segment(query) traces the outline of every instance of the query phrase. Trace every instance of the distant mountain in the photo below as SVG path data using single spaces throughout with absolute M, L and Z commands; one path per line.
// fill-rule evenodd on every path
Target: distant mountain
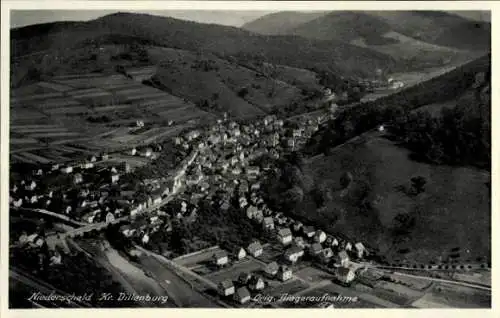
M 288 31 L 288 33 L 310 38 L 314 38 L 324 40 L 341 40 L 346 42 L 350 42 L 359 38 L 363 38 L 366 44 L 371 45 L 375 45 L 390 44 L 398 41 L 390 38 L 384 38 L 383 35 L 392 30 L 390 25 L 381 19 L 362 12 L 354 11 L 344 11 L 342 12 L 332 12 L 313 20 L 302 24 Z
M 310 69 L 316 67 L 326 68 L 346 77 L 372 74 L 376 68 L 393 69 L 399 69 L 396 60 L 385 54 L 339 41 L 321 41 L 291 35 L 283 36 L 269 36 L 259 35 L 239 28 L 210 24 L 203 24 L 175 19 L 144 14 L 122 13 L 117 13 L 87 22 L 83 22 L 74 27 L 70 25 L 63 28 L 53 28 L 46 26 L 34 36 L 24 28 L 15 29 L 11 31 L 11 52 L 13 57 L 49 50 L 67 51 L 74 47 L 109 34 L 119 35 L 126 37 L 141 38 L 145 41 L 152 42 L 159 46 L 169 47 L 193 51 L 210 52 L 222 56 L 230 56 L 252 58 L 262 58 L 272 63 Z M 37 28 L 35 25 L 25 28 Z
M 310 12 L 298 12 L 288 11 L 286 12 L 279 12 L 266 15 L 243 25 L 242 28 L 249 31 L 261 34 L 272 35 L 287 34 L 289 30 L 291 30 L 302 24 L 306 23 L 328 14 L 328 11 Z
M 378 45 L 394 42 L 390 39 L 385 39 L 384 34 L 391 31 L 396 32 L 408 37 L 435 45 L 471 51 L 486 51 L 490 49 L 490 35 L 491 27 L 489 23 L 480 21 L 475 21 L 455 14 L 442 11 L 337 11 L 328 13 L 323 13 L 314 19 L 312 15 L 305 13 L 297 13 L 283 12 L 267 15 L 247 24 L 242 28 L 263 34 L 293 34 L 316 39 L 336 39 L 349 42 L 358 37 L 364 38 L 366 44 Z
M 438 11 L 372 11 L 370 14 L 384 19 L 395 31 L 410 37 L 430 43 L 444 46 L 473 51 L 485 51 L 490 50 L 491 25 L 485 22 L 473 21 L 450 13 Z

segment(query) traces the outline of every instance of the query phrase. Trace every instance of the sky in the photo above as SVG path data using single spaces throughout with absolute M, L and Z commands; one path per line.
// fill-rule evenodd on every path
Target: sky
M 162 11 L 139 11 L 142 13 L 147 13 L 162 16 L 168 16 L 180 19 L 194 21 L 202 23 L 213 23 L 238 27 L 259 17 L 273 12 L 271 11 L 220 11 L 198 10 L 164 10 Z M 85 21 L 93 19 L 116 12 L 115 10 L 28 10 L 18 11 L 11 11 L 11 28 L 19 27 L 28 25 L 58 21 Z M 486 11 L 454 11 L 453 13 L 475 20 L 490 21 L 490 13 Z

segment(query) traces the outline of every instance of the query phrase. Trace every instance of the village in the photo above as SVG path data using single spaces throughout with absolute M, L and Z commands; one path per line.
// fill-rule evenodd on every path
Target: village
M 38 169 L 18 184 L 11 184 L 10 201 L 14 209 L 56 214 L 63 220 L 77 223 L 82 234 L 98 225 L 101 229 L 121 221 L 127 221 L 118 227 L 121 234 L 139 247 L 148 248 L 158 233 L 163 232 L 176 236 L 174 223 L 182 222 L 188 224 L 197 222 L 198 215 L 207 205 L 222 212 L 234 209 L 262 231 L 263 235 L 244 245 L 228 244 L 222 236 L 215 246 L 194 247 L 183 256 L 164 249 L 161 254 L 185 270 L 217 285 L 216 291 L 187 277 L 193 287 L 218 302 L 230 307 L 305 307 L 401 307 L 419 299 L 431 285 L 412 278 L 395 276 L 375 268 L 366 243 L 359 239 L 350 240 L 293 219 L 282 211 L 273 211 L 265 202 L 262 183 L 275 168 L 270 160 L 259 160 L 264 156 L 277 159 L 302 148 L 323 123 L 334 116 L 337 106 L 333 102 L 330 107 L 312 116 L 286 121 L 271 115 L 250 123 L 239 123 L 224 116 L 215 125 L 188 131 L 172 139 L 173 151 L 180 163 L 168 172 L 168 176 L 134 181 L 126 177 L 132 172 L 126 163 L 118 165 L 106 163 L 114 154 L 102 154 L 74 164 L 61 166 L 54 164 Z M 18 239 L 18 244 L 29 249 L 39 249 L 54 241 L 50 233 L 24 231 Z M 381 296 L 350 285 L 356 281 L 363 282 L 361 286 L 378 286 L 382 283 L 397 286 L 395 293 L 399 295 L 395 300 L 387 300 L 386 285 Z M 152 161 L 158 158 L 164 149 L 161 144 L 127 150 L 128 155 L 144 157 Z M 55 265 L 65 261 L 62 253 L 56 248 L 51 251 L 50 264 Z M 302 297 L 324 301 L 296 302 Z M 154 270 L 144 266 L 143 270 L 154 278 Z M 326 301 L 330 297 L 345 297 L 344 301 Z M 129 250 L 130 255 L 137 255 L 137 251 Z M 45 181 L 56 179 L 51 184 Z
M 250 292 L 258 292 L 264 288 L 264 277 L 284 282 L 290 280 L 300 258 L 316 260 L 335 269 L 340 282 L 348 284 L 355 278 L 354 270 L 349 267 L 349 254 L 361 260 L 367 251 L 362 242 L 350 242 L 328 235 L 324 231 L 305 225 L 267 207 L 260 192 L 260 182 L 272 167 L 268 161 L 258 166 L 258 158 L 266 154 L 277 160 L 284 153 L 298 150 L 333 112 L 327 112 L 318 117 L 294 124 L 293 128 L 285 127 L 284 121 L 271 115 L 250 124 L 240 124 L 226 118 L 218 120 L 217 124 L 203 131 L 198 129 L 174 138 L 173 142 L 180 152 L 185 155 L 180 165 L 170 173 L 168 180 L 160 179 L 144 180 L 148 193 L 139 195 L 133 191 L 133 187 L 120 177 L 130 172 L 130 167 L 125 163 L 116 166 L 105 163 L 112 154 L 94 155 L 79 163 L 63 165 L 51 164 L 34 171 L 24 180 L 11 186 L 10 201 L 13 208 L 59 213 L 63 219 L 75 221 L 81 224 L 110 223 L 118 219 L 130 216 L 132 222 L 119 228 L 124 236 L 146 244 L 155 231 L 172 231 L 171 223 L 174 218 L 196 221 L 197 203 L 202 200 L 209 201 L 219 209 L 227 210 L 235 201 L 243 216 L 258 224 L 274 238 L 271 242 L 261 243 L 258 239 L 247 246 L 236 247 L 231 251 L 219 250 L 208 257 L 216 268 L 227 268 L 233 260 L 239 262 L 248 256 L 257 259 L 273 248 L 275 257 L 269 257 L 269 263 L 265 263 L 263 275 L 253 275 L 249 272 L 238 273 L 236 278 L 219 281 L 221 296 L 234 296 L 241 305 L 249 300 Z M 30 247 L 41 247 L 44 243 L 44 235 L 40 233 L 24 233 L 19 239 L 20 243 Z M 130 154 L 154 160 L 162 148 L 158 146 L 129 150 Z M 179 193 L 181 205 L 169 207 L 172 203 L 161 204 L 165 198 Z M 147 217 L 137 221 L 133 219 L 147 211 Z M 55 251 L 53 259 L 60 261 L 61 255 Z M 59 181 L 49 184 L 43 182 L 53 178 Z M 237 290 L 234 285 L 233 280 L 242 286 Z M 175 209 L 177 214 L 166 214 Z

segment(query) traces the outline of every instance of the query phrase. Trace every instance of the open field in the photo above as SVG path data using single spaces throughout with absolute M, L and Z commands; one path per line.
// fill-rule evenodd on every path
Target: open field
M 253 272 L 263 270 L 264 266 L 260 263 L 254 260 L 249 258 L 237 263 L 230 264 L 228 268 L 224 268 L 205 276 L 205 277 L 217 284 L 222 281 L 228 279 L 233 281 L 237 281 L 238 277 L 241 272 Z
M 266 294 L 278 297 L 284 294 L 289 294 L 291 295 L 299 292 L 309 287 L 309 286 L 302 281 L 298 279 L 293 279 L 286 282 L 282 283 L 275 287 L 270 288 L 266 290 Z
M 199 252 L 180 256 L 174 259 L 173 260 L 180 265 L 188 267 L 188 268 L 196 265 L 199 263 L 201 263 L 209 261 L 213 256 L 216 251 L 220 251 L 221 249 L 217 246 L 215 247 L 209 248 Z
M 421 298 L 415 301 L 412 305 L 419 308 L 486 308 L 491 306 L 491 294 L 471 288 L 453 285 L 443 284 L 440 283 L 435 285 L 432 290 L 427 293 Z
M 52 161 L 55 156 L 31 153 L 33 150 L 52 149 L 73 145 L 79 145 L 82 152 L 94 154 L 103 151 L 117 151 L 136 146 L 159 142 L 171 137 L 192 125 L 187 121 L 196 120 L 209 120 L 212 116 L 180 98 L 138 82 L 119 74 L 108 75 L 88 73 L 83 74 L 55 76 L 51 79 L 11 90 L 10 120 L 11 124 L 11 150 L 17 154 L 12 158 L 17 161 L 34 163 Z M 172 127 L 153 127 L 143 133 L 133 135 L 128 129 L 115 133 L 120 127 L 133 125 L 139 119 L 152 124 L 173 121 Z M 55 154 L 63 161 L 78 153 L 67 153 L 63 156 Z M 137 166 L 145 164 L 135 159 L 130 159 L 132 165 Z M 90 122 L 91 118 L 96 118 L 96 122 Z
M 327 279 L 333 279 L 334 277 L 333 275 L 320 269 L 313 267 L 306 267 L 295 273 L 295 275 L 310 283 L 313 283 L 321 281 Z
M 176 95 L 201 103 L 206 101 L 215 105 L 221 111 L 227 111 L 234 116 L 242 118 L 252 117 L 264 114 L 274 107 L 280 107 L 288 105 L 293 101 L 301 98 L 301 90 L 287 82 L 285 78 L 276 80 L 268 77 L 263 72 L 254 70 L 234 62 L 229 62 L 210 55 L 200 56 L 188 51 L 166 48 L 155 48 L 149 50 L 150 56 L 162 64 L 154 78 L 158 83 L 165 86 Z
M 489 258 L 490 250 L 490 194 L 486 183 L 490 178 L 489 173 L 475 168 L 440 166 L 410 160 L 408 150 L 399 147 L 379 133 L 372 132 L 335 149 L 330 157 L 319 157 L 308 165 L 316 184 L 324 184 L 333 189 L 339 189 L 338 181 L 344 172 L 352 172 L 354 180 L 352 189 L 347 192 L 334 191 L 333 200 L 328 203 L 328 211 L 337 211 L 334 215 L 314 216 L 310 211 L 315 209 L 314 203 L 307 200 L 303 203 L 303 210 L 308 212 L 309 217 L 323 224 L 330 223 L 329 230 L 342 232 L 351 237 L 363 237 L 363 240 L 378 248 L 390 260 L 409 260 L 413 262 L 422 263 L 446 261 L 453 253 L 455 260 L 468 262 L 479 257 Z M 404 211 L 412 212 L 416 217 L 415 227 L 405 240 L 395 241 L 390 231 L 394 217 Z M 368 198 L 372 204 L 372 210 L 362 213 L 349 193 L 358 190 L 361 183 L 370 183 Z M 422 175 L 427 181 L 425 192 L 417 197 L 411 197 L 396 189 L 409 186 L 410 178 Z M 459 246 L 457 254 L 450 252 Z

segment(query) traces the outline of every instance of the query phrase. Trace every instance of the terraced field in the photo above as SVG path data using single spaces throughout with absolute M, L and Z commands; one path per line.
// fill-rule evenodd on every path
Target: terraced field
M 56 76 L 49 79 L 15 89 L 11 91 L 10 118 L 10 145 L 13 162 L 39 163 L 64 162 L 88 153 L 111 152 L 160 141 L 171 137 L 201 120 L 210 120 L 212 116 L 188 101 L 155 88 L 143 84 L 120 74 L 107 75 L 96 73 Z M 151 128 L 135 135 L 132 128 L 139 119 Z M 153 71 L 145 68 L 129 71 L 139 76 Z

